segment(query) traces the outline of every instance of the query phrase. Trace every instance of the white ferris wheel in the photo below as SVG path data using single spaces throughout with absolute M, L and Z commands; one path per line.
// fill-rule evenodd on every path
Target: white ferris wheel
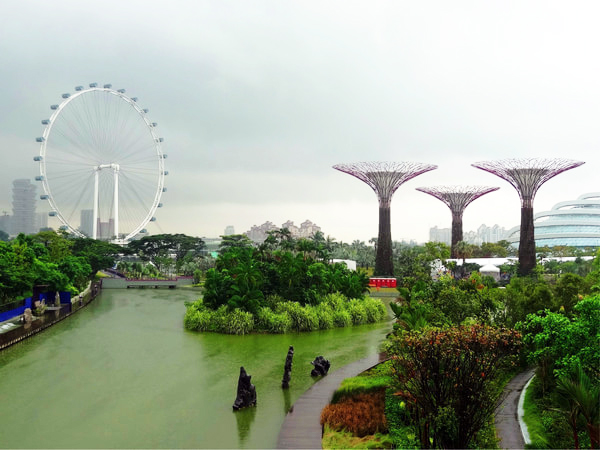
M 62 224 L 61 228 L 79 236 L 125 243 L 140 233 L 146 232 L 145 228 L 148 223 L 155 220 L 156 209 L 162 207 L 161 196 L 166 190 L 164 178 L 167 173 L 164 162 L 167 155 L 162 152 L 161 144 L 164 140 L 156 134 L 157 124 L 147 118 L 148 110 L 137 105 L 137 98 L 127 96 L 124 89 L 114 90 L 109 83 L 101 87 L 92 82 L 87 89 L 79 85 L 73 94 L 62 94 L 62 103 L 51 106 L 52 114 L 50 118 L 42 121 L 45 126 L 43 136 L 36 139 L 41 145 L 39 156 L 33 157 L 39 164 L 39 175 L 35 178 L 43 185 L 43 193 L 40 198 L 49 202 L 51 210 L 48 215 L 58 218 Z

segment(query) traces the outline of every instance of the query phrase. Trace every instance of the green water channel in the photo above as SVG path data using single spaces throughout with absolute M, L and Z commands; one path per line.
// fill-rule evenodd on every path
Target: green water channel
M 0 448 L 271 448 L 276 445 L 278 433 L 286 412 L 299 396 L 315 382 L 310 376 L 311 360 L 321 354 L 331 361 L 333 370 L 375 352 L 391 325 L 387 323 L 309 333 L 237 336 L 192 333 L 183 329 L 184 300 L 195 300 L 200 294 L 191 290 L 130 289 L 126 290 L 106 290 L 86 308 L 33 338 L 0 352 Z M 258 407 L 232 412 L 240 366 L 244 366 L 256 387 Z M 295 348 L 290 390 L 280 388 L 285 358 L 289 344 Z

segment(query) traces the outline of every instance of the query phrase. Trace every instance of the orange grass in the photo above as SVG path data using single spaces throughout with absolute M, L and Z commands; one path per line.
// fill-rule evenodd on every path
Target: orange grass
M 344 398 L 341 402 L 327 405 L 323 410 L 321 416 L 321 425 L 327 424 L 331 428 L 335 430 L 347 430 L 359 437 L 374 434 L 378 432 L 383 433 L 387 432 L 387 424 L 384 413 L 385 409 L 385 388 L 374 392 L 358 394 L 354 396 Z

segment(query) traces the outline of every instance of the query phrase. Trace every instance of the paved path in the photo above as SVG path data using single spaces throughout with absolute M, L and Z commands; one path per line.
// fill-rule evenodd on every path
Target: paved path
M 495 419 L 495 426 L 500 441 L 498 445 L 502 449 L 523 449 L 525 445 L 519 422 L 518 413 L 518 406 L 519 398 L 524 387 L 534 374 L 533 369 L 521 373 L 515 376 L 505 387 L 502 401 L 496 410 Z
M 341 368 L 325 376 L 305 392 L 294 404 L 286 416 L 279 435 L 277 445 L 277 449 L 293 449 L 297 448 L 310 449 L 321 449 L 322 427 L 319 422 L 322 409 L 328 404 L 334 392 L 345 378 L 353 377 L 375 365 L 382 360 L 379 355 L 371 355 Z M 495 411 L 495 425 L 500 441 L 498 446 L 502 449 L 523 449 L 525 445 L 518 417 L 518 404 L 520 395 L 524 387 L 534 374 L 534 370 L 528 370 L 517 375 L 506 385 L 503 395 L 503 399 Z
M 334 392 L 345 378 L 353 377 L 377 364 L 381 361 L 380 356 L 375 354 L 354 362 L 330 373 L 317 382 L 302 395 L 294 404 L 286 416 L 278 437 L 277 448 L 284 449 L 302 448 L 307 449 L 321 449 L 322 427 L 320 423 L 321 410 L 328 404 Z

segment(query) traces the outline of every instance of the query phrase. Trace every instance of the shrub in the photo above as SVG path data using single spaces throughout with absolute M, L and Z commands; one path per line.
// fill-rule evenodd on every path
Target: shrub
M 221 330 L 228 334 L 244 335 L 250 333 L 254 327 L 254 318 L 251 313 L 238 309 L 234 309 L 232 312 L 225 315 L 221 324 Z
M 339 292 L 335 292 L 327 295 L 323 297 L 321 302 L 330 306 L 334 311 L 336 310 L 345 309 L 348 301 L 346 297 Z
M 292 322 L 288 313 L 287 312 L 277 313 L 266 307 L 261 307 L 258 312 L 255 321 L 258 329 L 262 329 L 271 333 L 286 333 L 291 327 Z
M 361 301 L 356 299 L 351 299 L 348 305 L 348 311 L 352 319 L 352 323 L 356 325 L 367 323 L 367 314 L 364 305 Z
M 346 398 L 339 403 L 326 405 L 321 414 L 321 425 L 327 424 L 333 429 L 339 430 L 344 429 L 352 432 L 357 436 L 361 437 L 387 431 L 387 424 L 384 413 L 385 407 L 385 390 L 381 389 L 373 393 L 362 393 L 352 397 Z
M 213 329 L 213 319 L 214 313 L 209 310 L 200 310 L 188 309 L 185 315 L 184 320 L 184 325 L 186 329 L 194 331 L 217 331 Z
M 387 317 L 387 311 L 385 305 L 379 300 L 374 299 L 370 297 L 366 297 L 363 301 L 363 304 L 367 318 L 367 323 L 374 323 L 382 320 Z
M 287 312 L 291 320 L 291 329 L 298 331 L 311 331 L 319 329 L 319 320 L 315 311 L 311 306 L 302 307 L 298 302 L 283 302 L 278 305 L 276 312 L 280 313 Z
M 344 309 L 333 310 L 333 320 L 336 327 L 346 327 L 352 325 L 352 318 L 349 312 Z
M 328 304 L 322 304 L 317 305 L 314 309 L 317 315 L 319 323 L 319 329 L 330 329 L 334 327 L 334 319 L 333 312 L 331 308 Z

